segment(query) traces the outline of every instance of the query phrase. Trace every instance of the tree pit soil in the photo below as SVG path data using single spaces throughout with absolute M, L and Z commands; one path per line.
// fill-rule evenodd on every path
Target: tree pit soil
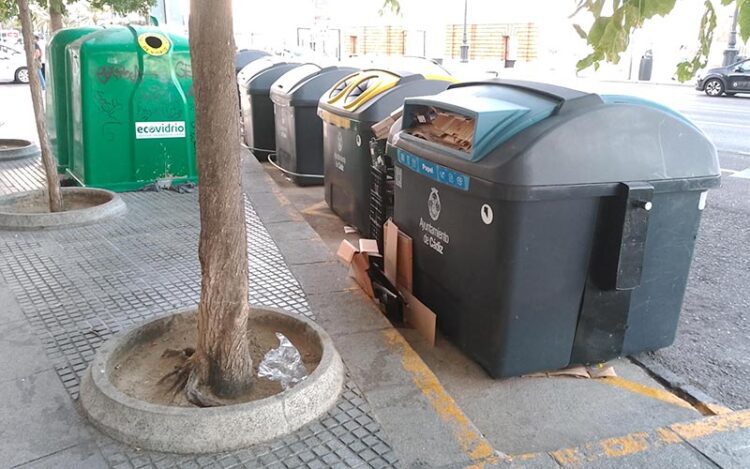
M 32 145 L 31 141 L 12 139 L 0 139 L 0 151 L 12 150 L 16 150 L 28 147 Z
M 49 209 L 49 204 L 46 192 L 38 191 L 21 196 L 15 197 L 10 197 L 6 200 L 0 200 L 0 212 L 4 213 L 27 214 L 32 214 L 51 213 Z M 102 205 L 110 201 L 111 197 L 105 193 L 101 195 L 94 195 L 90 193 L 82 193 L 68 192 L 62 191 L 63 211 L 72 211 L 84 209 Z
M 116 388 L 133 398 L 159 405 L 183 407 L 195 407 L 186 399 L 184 390 L 174 391 L 169 389 L 173 383 L 172 379 L 161 379 L 184 363 L 185 358 L 172 354 L 163 354 L 168 350 L 183 350 L 187 348 L 195 348 L 197 331 L 197 315 L 176 315 L 168 321 L 157 336 L 146 337 L 114 360 L 110 378 Z M 249 347 L 253 365 L 254 382 L 249 394 L 233 399 L 221 399 L 226 405 L 239 404 L 258 400 L 281 393 L 283 389 L 279 382 L 263 377 L 258 377 L 258 368 L 267 352 L 280 346 L 275 333 L 279 332 L 286 336 L 299 351 L 308 376 L 315 370 L 321 360 L 322 348 L 315 338 L 301 330 L 282 324 L 268 321 L 251 313 L 248 326 Z M 201 386 L 198 390 L 207 395 L 212 395 L 206 387 Z

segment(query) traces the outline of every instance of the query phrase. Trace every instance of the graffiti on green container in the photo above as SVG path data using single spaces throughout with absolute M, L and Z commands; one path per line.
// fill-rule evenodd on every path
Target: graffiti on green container
M 192 74 L 191 63 L 179 60 L 175 64 L 175 72 L 177 77 L 181 79 L 192 78 Z
M 97 69 L 96 76 L 97 80 L 102 84 L 107 84 L 112 79 L 121 79 L 129 81 L 133 83 L 137 81 L 139 74 L 139 69 L 137 65 L 134 65 L 130 68 L 120 65 L 104 65 L 106 66 L 101 66 Z

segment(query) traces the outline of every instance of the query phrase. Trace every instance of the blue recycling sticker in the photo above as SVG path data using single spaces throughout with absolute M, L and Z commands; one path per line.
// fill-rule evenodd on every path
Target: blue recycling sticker
M 441 183 L 461 190 L 468 191 L 470 183 L 470 177 L 466 175 L 429 161 L 423 159 L 403 150 L 398 149 L 398 162 L 404 166 L 419 174 Z

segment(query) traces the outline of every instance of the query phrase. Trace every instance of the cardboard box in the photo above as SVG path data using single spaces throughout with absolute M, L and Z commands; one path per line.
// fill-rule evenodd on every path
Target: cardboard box
M 374 298 L 374 293 L 371 281 L 367 272 L 369 268 L 369 256 L 381 257 L 376 241 L 371 239 L 360 239 L 357 246 L 346 240 L 342 241 L 337 251 L 337 256 L 350 266 L 352 274 L 355 280 L 369 297 Z
M 350 266 L 352 275 L 363 290 L 370 298 L 375 298 L 372 282 L 368 273 L 370 257 L 383 257 L 384 269 L 384 275 L 398 290 L 405 303 L 404 308 L 404 320 L 418 331 L 425 339 L 429 343 L 434 346 L 436 334 L 436 315 L 412 294 L 413 280 L 413 241 L 409 236 L 399 230 L 396 224 L 390 218 L 384 226 L 384 252 L 381 256 L 376 240 L 370 239 L 361 239 L 355 244 L 347 240 L 342 241 L 337 251 L 337 256 Z
M 387 117 L 375 124 L 371 127 L 376 139 L 384 139 L 388 137 L 391 128 L 396 121 L 402 116 L 403 112 L 403 106 L 394 111 Z
M 392 220 L 388 220 L 384 226 L 384 266 L 386 278 L 396 285 L 406 304 L 404 310 L 404 320 L 415 328 L 430 344 L 434 346 L 436 333 L 436 315 L 412 294 L 413 283 L 412 279 L 413 265 L 413 258 L 412 254 L 413 242 L 411 238 L 399 230 L 397 226 Z

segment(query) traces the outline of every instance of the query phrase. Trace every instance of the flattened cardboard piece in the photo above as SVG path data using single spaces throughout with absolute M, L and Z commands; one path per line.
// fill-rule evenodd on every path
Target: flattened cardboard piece
M 344 228 L 344 233 L 347 234 L 352 234 L 357 232 L 358 230 L 354 227 L 347 225 L 345 225 Z
M 594 366 L 588 366 L 587 369 L 589 376 L 593 379 L 605 378 L 612 377 L 617 377 L 614 367 L 610 365 L 599 364 Z
M 398 260 L 398 250 L 399 232 L 398 228 L 393 221 L 389 219 L 384 226 L 384 273 L 386 277 L 393 285 L 397 285 Z
M 375 124 L 370 127 L 376 139 L 383 139 L 387 137 L 394 123 L 402 116 L 403 112 L 403 106 L 401 106 L 384 119 Z
M 559 377 L 564 376 L 578 378 L 589 378 L 589 375 L 585 367 L 580 365 L 576 365 L 562 369 L 549 371 L 539 372 L 524 375 L 524 377 Z
M 384 272 L 387 279 L 401 290 L 412 291 L 413 254 L 412 256 L 413 243 L 411 238 L 399 230 L 397 225 L 390 218 L 384 225 Z
M 354 255 L 358 252 L 358 248 L 351 243 L 347 240 L 342 240 L 339 247 L 337 251 L 337 256 L 341 259 L 348 264 L 351 264 Z
M 382 120 L 372 126 L 371 129 L 376 139 L 380 140 L 386 138 L 391 127 L 395 121 L 392 117 L 388 116 Z
M 382 257 L 379 251 L 378 245 L 376 240 L 372 239 L 359 239 L 359 251 L 368 255 L 373 256 Z
M 351 267 L 356 281 L 367 295 L 371 298 L 374 298 L 374 293 L 370 277 L 367 272 L 369 265 L 368 255 L 365 253 L 356 253 L 353 257 Z
M 396 285 L 401 289 L 412 293 L 413 285 L 413 243 L 412 238 L 403 233 L 398 230 L 397 255 L 397 266 Z
M 403 290 L 402 295 L 407 303 L 404 309 L 404 321 L 413 326 L 417 331 L 431 346 L 435 346 L 436 328 L 436 315 L 432 311 L 409 292 Z
M 596 379 L 617 376 L 613 367 L 599 364 L 601 365 L 592 366 L 574 365 L 563 369 L 550 371 L 532 373 L 530 374 L 524 375 L 524 377 L 536 378 L 553 377 L 568 377 L 588 379 Z

